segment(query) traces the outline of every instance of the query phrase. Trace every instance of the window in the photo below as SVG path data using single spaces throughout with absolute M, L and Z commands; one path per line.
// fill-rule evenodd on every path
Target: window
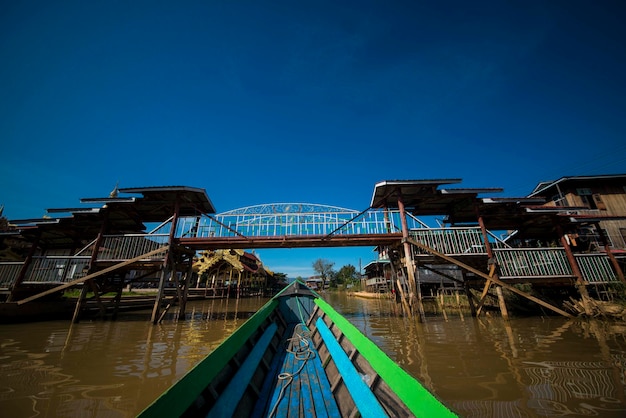
M 551 200 L 555 205 L 555 206 L 560 207 L 567 206 L 565 197 L 560 196 L 562 195 L 557 194 L 552 197 Z
M 581 195 L 580 197 L 582 201 L 583 205 L 585 205 L 590 209 L 598 209 L 594 200 L 591 195 Z
M 607 210 L 606 205 L 603 200 L 600 194 L 594 194 L 590 195 L 580 195 L 583 204 L 587 205 L 590 209 L 601 210 Z
M 592 199 L 597 209 L 604 210 L 606 210 L 606 206 L 600 194 L 593 194 L 592 197 Z

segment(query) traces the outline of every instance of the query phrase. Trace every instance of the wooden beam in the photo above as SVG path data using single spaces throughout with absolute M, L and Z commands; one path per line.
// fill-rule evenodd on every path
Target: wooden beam
M 27 303 L 45 296 L 65 289 L 111 272 L 134 263 L 148 257 L 167 251 L 170 246 L 165 246 L 149 252 L 115 265 L 94 273 L 72 281 L 24 299 L 17 302 L 18 306 Z
M 406 238 L 406 241 L 440 258 L 452 264 L 454 264 L 478 276 L 491 281 L 509 290 L 542 306 L 568 318 L 572 318 L 572 315 L 558 308 L 520 290 L 500 280 L 495 277 L 491 277 L 485 273 L 478 270 L 451 257 L 437 251 L 411 238 Z
M 484 288 L 482 293 L 477 307 L 476 316 L 480 316 L 484 303 L 490 287 L 492 283 L 491 278 L 495 277 L 494 276 L 496 265 L 491 263 L 489 275 L 490 279 L 486 281 Z

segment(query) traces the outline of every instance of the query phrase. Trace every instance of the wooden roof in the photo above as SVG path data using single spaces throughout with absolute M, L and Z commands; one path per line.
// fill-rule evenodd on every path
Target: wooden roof
M 185 186 L 155 186 L 153 187 L 147 187 L 125 188 L 119 189 L 120 193 L 141 195 L 138 197 L 121 197 L 89 198 L 81 199 L 81 202 L 88 203 L 103 203 L 109 206 L 132 204 L 133 208 L 144 222 L 160 222 L 165 220 L 174 213 L 177 199 L 179 204 L 179 213 L 181 217 L 192 216 L 197 216 L 201 214 L 215 214 L 215 209 L 204 189 Z
M 398 201 L 400 197 L 404 203 L 406 210 L 416 216 L 442 215 L 460 211 L 474 214 L 473 220 L 476 221 L 475 204 L 478 195 L 484 193 L 497 193 L 502 192 L 502 188 L 456 188 L 440 189 L 439 186 L 458 183 L 461 179 L 438 179 L 436 180 L 400 180 L 384 181 L 375 185 L 371 206 L 375 208 L 381 207 L 398 208 Z
M 626 174 L 609 174 L 607 175 L 598 175 L 576 176 L 565 176 L 553 181 L 545 181 L 538 184 L 530 195 L 531 196 L 546 194 L 555 194 L 560 184 L 571 183 L 580 186 L 595 185 L 600 184 L 604 185 L 614 183 L 623 184 L 626 180 Z
M 502 192 L 502 188 L 439 188 L 443 186 L 460 182 L 460 179 L 438 179 L 434 180 L 400 180 L 386 181 L 376 184 L 372 200 L 372 207 L 381 207 L 398 208 L 398 198 L 402 198 L 407 211 L 417 216 L 445 215 L 444 222 L 453 226 L 477 225 L 479 213 L 481 215 L 486 228 L 493 231 L 518 230 L 518 237 L 546 238 L 555 236 L 555 225 L 561 225 L 566 231 L 571 223 L 569 213 L 561 208 L 539 206 L 545 203 L 545 199 L 537 197 L 480 198 L 480 194 Z
M 98 235 L 106 216 L 107 222 L 107 233 L 139 233 L 145 231 L 147 223 L 163 222 L 174 214 L 176 199 L 178 198 L 180 216 L 196 216 L 215 213 L 215 209 L 204 189 L 181 186 L 167 186 L 163 187 L 149 187 L 120 189 L 119 193 L 134 194 L 138 196 L 121 196 L 80 199 L 81 203 L 89 204 L 89 207 L 47 209 L 49 214 L 68 214 L 70 216 L 35 219 L 11 220 L 10 224 L 15 225 L 26 239 L 33 240 L 39 234 L 41 245 L 51 248 L 75 248 L 86 244 Z

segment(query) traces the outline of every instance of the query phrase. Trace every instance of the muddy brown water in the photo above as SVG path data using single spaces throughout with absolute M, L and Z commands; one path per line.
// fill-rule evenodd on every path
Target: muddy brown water
M 626 324 L 593 320 L 569 320 L 552 317 L 515 318 L 507 322 L 498 317 L 475 319 L 454 310 L 447 310 L 447 320 L 440 316 L 429 316 L 424 324 L 398 317 L 391 301 L 352 298 L 339 294 L 327 294 L 327 299 L 347 318 L 367 335 L 405 369 L 463 417 L 626 417 Z M 149 324 L 150 311 L 122 312 L 117 321 L 86 321 L 72 325 L 67 321 L 54 321 L 0 325 L 0 417 L 131 417 L 136 415 L 237 328 L 264 303 L 263 298 L 190 302 L 186 321 L 175 321 L 175 311 L 159 326 Z

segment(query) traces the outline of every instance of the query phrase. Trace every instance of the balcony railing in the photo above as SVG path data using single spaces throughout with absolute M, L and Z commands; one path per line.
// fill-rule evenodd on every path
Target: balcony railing
M 44 283 L 62 283 L 81 278 L 85 275 L 90 259 L 88 256 L 38 256 L 33 258 L 23 282 Z
M 608 256 L 604 254 L 576 254 L 575 258 L 584 280 L 591 284 L 607 283 L 619 281 L 612 267 Z
M 168 244 L 169 234 L 128 234 L 126 235 L 109 235 L 105 236 L 101 244 L 97 259 L 99 261 L 126 260 L 134 258 L 160 248 Z M 150 258 L 150 260 L 163 260 L 163 254 L 159 254 Z
M 418 229 L 410 231 L 410 235 L 417 241 L 427 246 L 447 255 L 486 254 L 485 246 L 480 228 L 473 227 L 471 228 L 428 228 Z M 422 250 L 416 249 L 418 253 L 427 254 Z
M 571 277 L 573 274 L 564 249 L 560 248 L 511 249 L 501 249 L 494 249 L 494 255 L 500 268 L 500 278 L 515 277 Z
M 22 262 L 0 262 L 0 288 L 6 289 L 12 287 L 18 277 L 24 263 Z

